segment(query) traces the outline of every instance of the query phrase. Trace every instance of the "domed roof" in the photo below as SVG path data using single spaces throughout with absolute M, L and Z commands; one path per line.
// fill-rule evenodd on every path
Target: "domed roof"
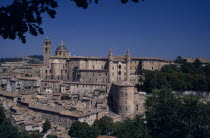
M 56 49 L 56 51 L 67 51 L 67 49 L 64 45 L 63 41 L 62 40 L 60 44 Z
M 56 58 L 52 63 L 56 64 L 60 63 Z

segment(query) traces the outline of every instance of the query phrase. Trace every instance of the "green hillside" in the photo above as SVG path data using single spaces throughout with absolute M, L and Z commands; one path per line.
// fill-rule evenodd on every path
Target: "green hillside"
M 0 58 L 0 63 L 11 62 L 23 62 L 31 64 L 38 64 L 42 63 L 43 59 L 43 56 L 41 55 L 32 55 L 30 56 L 24 57 L 22 58 L 18 57 L 4 58 Z

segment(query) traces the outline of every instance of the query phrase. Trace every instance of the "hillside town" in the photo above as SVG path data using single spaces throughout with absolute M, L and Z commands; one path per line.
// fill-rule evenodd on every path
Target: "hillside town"
M 48 119 L 52 125 L 51 134 L 61 137 L 67 137 L 70 126 L 75 121 L 85 122 L 91 126 L 95 121 L 105 116 L 112 118 L 114 122 L 121 121 L 127 118 L 132 118 L 138 114 L 143 114 L 145 111 L 144 105 L 147 93 L 137 89 L 136 86 L 143 83 L 144 77 L 143 70 L 160 70 L 163 66 L 172 64 L 179 66 L 174 60 L 169 60 L 160 58 L 148 57 L 150 58 L 140 57 L 132 57 L 129 48 L 125 53 L 125 55 L 119 56 L 114 55 L 111 47 L 108 51 L 107 57 L 94 57 L 72 56 L 69 53 L 62 40 L 53 55 L 51 49 L 52 45 L 50 40 L 47 36 L 43 44 L 43 55 L 44 59 L 42 63 L 38 64 L 30 64 L 23 62 L 5 62 L 0 65 L 0 104 L 7 110 L 6 115 L 12 119 L 13 123 L 21 129 L 30 132 L 42 132 L 43 128 L 43 123 Z M 197 59 L 201 62 L 203 66 L 208 65 L 210 61 L 203 58 L 184 58 L 185 62 L 193 63 Z

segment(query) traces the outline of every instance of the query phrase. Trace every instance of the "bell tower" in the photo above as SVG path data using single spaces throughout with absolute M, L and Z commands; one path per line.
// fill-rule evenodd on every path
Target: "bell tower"
M 51 55 L 51 42 L 49 38 L 47 36 L 46 39 L 44 41 L 44 64 L 49 64 L 49 59 Z

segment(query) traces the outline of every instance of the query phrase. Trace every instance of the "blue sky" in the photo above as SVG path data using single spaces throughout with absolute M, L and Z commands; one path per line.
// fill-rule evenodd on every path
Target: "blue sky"
M 27 44 L 22 44 L 20 40 L 5 40 L 0 37 L 0 57 L 19 57 L 38 54 L 39 55 L 43 53 L 43 41 L 47 35 L 52 41 L 52 55 L 62 39 L 70 54 L 72 55 L 83 56 L 107 56 L 109 48 L 113 48 L 113 55 L 125 55 L 127 49 L 131 50 L 131 56 L 140 57 L 158 57 L 170 59 L 174 59 L 178 56 L 187 57 L 202 57 L 210 60 L 210 0 L 146 0 L 143 2 L 136 3 L 130 2 L 126 4 L 121 4 L 119 0 L 99 0 L 99 5 L 93 4 L 86 9 L 78 8 L 72 1 L 61 0 L 57 9 L 56 19 L 51 19 L 46 16 L 42 25 L 44 29 L 45 34 L 37 37 L 29 35 L 27 35 Z

